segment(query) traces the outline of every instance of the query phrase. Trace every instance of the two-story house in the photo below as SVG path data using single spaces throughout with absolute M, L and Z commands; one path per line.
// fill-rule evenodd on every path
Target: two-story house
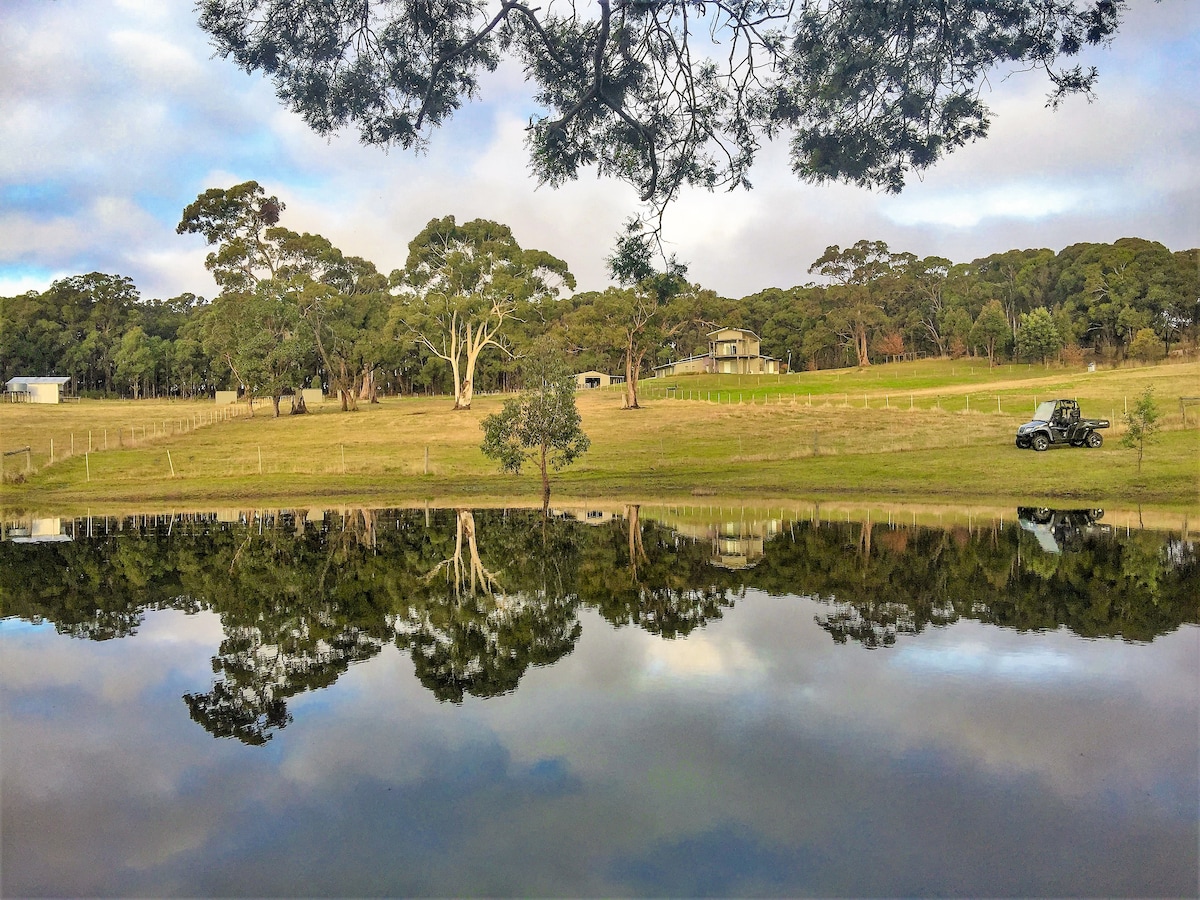
M 722 328 L 708 333 L 710 351 L 706 354 L 696 356 L 655 367 L 656 377 L 706 373 L 711 374 L 779 374 L 779 359 L 761 355 L 761 342 L 757 335 L 747 329 L 731 328 Z

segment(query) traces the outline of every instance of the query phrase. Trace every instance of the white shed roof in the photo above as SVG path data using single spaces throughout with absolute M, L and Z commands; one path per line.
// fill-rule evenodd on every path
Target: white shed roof
M 6 385 L 6 389 L 11 391 L 16 390 L 23 390 L 23 385 L 38 384 L 55 384 L 62 385 L 70 381 L 70 376 L 18 376 L 9 380 Z

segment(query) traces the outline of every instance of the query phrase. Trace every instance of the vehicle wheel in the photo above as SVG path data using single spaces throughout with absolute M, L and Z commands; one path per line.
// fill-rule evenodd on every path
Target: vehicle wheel
M 1102 435 L 1094 431 L 1089 433 L 1086 439 L 1086 446 L 1093 449 L 1100 447 L 1103 443 L 1103 439 Z
M 1034 450 L 1039 452 L 1047 450 L 1049 446 L 1049 441 L 1045 434 L 1037 434 L 1032 439 L 1032 447 Z
M 1030 446 L 1030 442 L 1027 438 L 1021 437 L 1017 437 L 1015 443 L 1017 448 L 1022 449 L 1028 449 Z

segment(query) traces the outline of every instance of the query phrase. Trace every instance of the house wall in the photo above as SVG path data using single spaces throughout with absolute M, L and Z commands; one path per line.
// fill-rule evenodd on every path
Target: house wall
M 753 333 L 737 329 L 722 329 L 710 334 L 710 352 L 715 357 L 756 356 L 760 354 L 761 341 Z
M 612 378 L 610 375 L 596 371 L 581 372 L 575 376 L 577 389 L 582 389 L 600 387 L 608 387 L 612 382 Z
M 30 384 L 27 386 L 29 394 L 29 402 L 33 403 L 50 404 L 58 404 L 60 401 L 60 386 L 56 384 Z
M 706 357 L 693 358 L 695 359 L 683 360 L 674 365 L 672 374 L 678 375 L 691 374 L 701 374 L 707 371 L 710 360 Z

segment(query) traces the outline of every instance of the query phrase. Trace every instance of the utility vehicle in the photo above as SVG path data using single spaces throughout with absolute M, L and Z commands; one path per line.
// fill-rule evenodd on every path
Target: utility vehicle
M 1097 448 L 1103 444 L 1103 438 L 1098 430 L 1111 426 L 1108 419 L 1081 419 L 1079 406 L 1075 399 L 1046 400 L 1037 406 L 1031 421 L 1018 427 L 1015 441 L 1017 448 L 1043 451 L 1054 445 Z
M 1075 509 L 1065 510 L 1045 508 L 1018 507 L 1017 514 L 1019 527 L 1034 535 L 1043 550 L 1050 553 L 1059 553 L 1067 549 L 1077 549 L 1088 536 L 1111 535 L 1113 529 L 1109 525 L 1099 523 L 1104 514 L 1103 509 Z

